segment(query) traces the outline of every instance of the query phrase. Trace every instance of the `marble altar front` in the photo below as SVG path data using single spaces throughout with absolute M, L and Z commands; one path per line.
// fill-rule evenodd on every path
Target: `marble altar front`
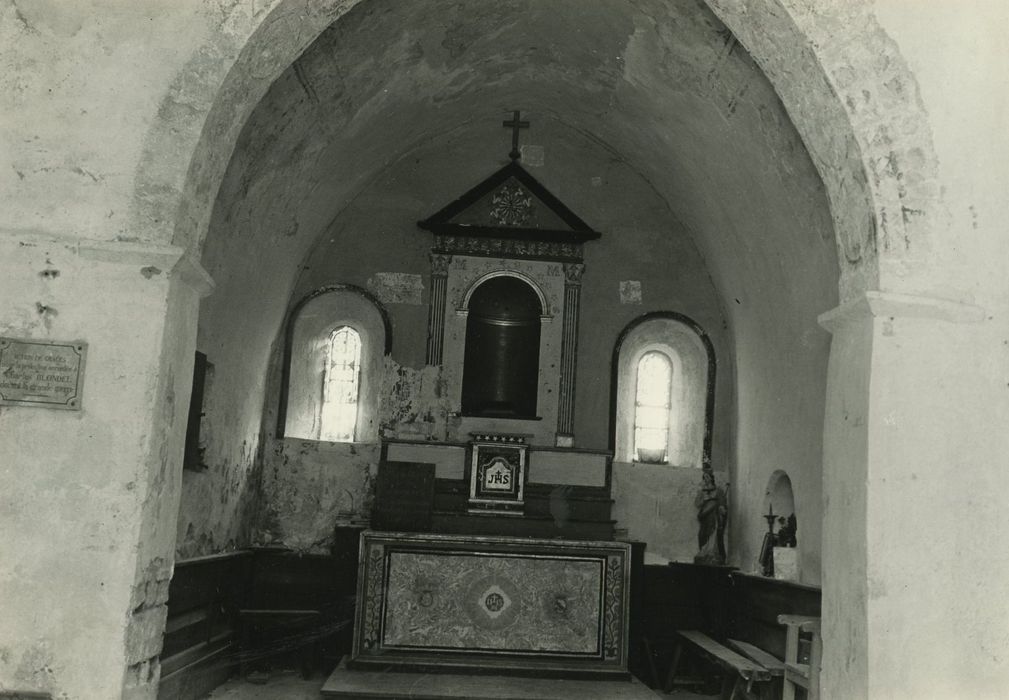
M 581 674 L 588 676 L 625 676 L 627 671 L 627 632 L 629 599 L 630 547 L 625 543 L 375 532 L 362 532 L 357 612 L 352 663 L 357 668 L 381 666 L 405 668 L 488 669 L 519 672 Z

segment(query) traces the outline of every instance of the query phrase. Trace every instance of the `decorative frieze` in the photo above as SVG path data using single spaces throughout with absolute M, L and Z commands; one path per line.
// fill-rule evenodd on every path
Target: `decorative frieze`
M 583 245 L 578 243 L 483 237 L 436 235 L 434 249 L 442 253 L 494 257 L 543 259 L 573 261 L 581 261 L 583 257 Z

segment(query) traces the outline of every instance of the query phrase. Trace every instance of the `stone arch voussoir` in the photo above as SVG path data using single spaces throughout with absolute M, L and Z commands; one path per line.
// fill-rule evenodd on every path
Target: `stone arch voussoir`
M 130 222 L 133 229 L 147 232 L 148 237 L 188 249 L 198 258 L 204 245 L 215 197 L 245 122 L 276 78 L 293 63 L 319 35 L 361 0 L 268 0 L 261 3 L 238 4 L 214 20 L 208 41 L 192 56 L 167 90 L 148 133 L 137 170 Z
M 878 24 L 866 0 L 822 0 L 800 3 L 790 0 L 704 0 L 767 74 L 804 142 L 825 184 L 835 225 L 841 269 L 840 292 L 842 300 L 850 299 L 865 290 L 888 289 L 896 282 L 890 272 L 907 269 L 927 256 L 935 226 L 946 218 L 938 184 L 937 163 L 928 120 L 915 79 L 895 43 Z

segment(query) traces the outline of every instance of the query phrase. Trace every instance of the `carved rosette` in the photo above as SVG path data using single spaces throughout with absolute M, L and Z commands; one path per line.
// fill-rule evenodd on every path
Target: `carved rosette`
M 490 212 L 491 219 L 500 226 L 513 227 L 520 227 L 528 223 L 532 215 L 533 207 L 533 199 L 531 195 L 517 185 L 513 186 L 505 185 L 492 195 L 492 203 L 493 207 Z

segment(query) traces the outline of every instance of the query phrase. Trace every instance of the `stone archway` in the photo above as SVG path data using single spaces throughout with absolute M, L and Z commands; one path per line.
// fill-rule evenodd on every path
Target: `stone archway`
M 924 113 L 918 103 L 914 80 L 893 43 L 876 24 L 868 3 L 825 3 L 822 12 L 791 10 L 783 0 L 749 3 L 738 0 L 711 0 L 708 4 L 756 60 L 774 86 L 805 143 L 825 185 L 831 206 L 841 263 L 841 299 L 856 303 L 868 290 L 911 291 L 891 273 L 928 250 L 931 230 L 943 215 L 935 185 L 935 160 Z M 131 216 L 135 226 L 198 257 L 206 238 L 213 201 L 243 124 L 273 80 L 326 28 L 356 4 L 355 0 L 318 2 L 290 0 L 276 2 L 266 11 L 217 27 L 214 36 L 175 79 L 150 130 L 139 168 Z M 865 581 L 864 565 L 837 576 L 838 586 L 825 589 L 825 635 L 828 639 L 825 679 L 828 689 L 864 684 L 867 650 L 865 621 L 841 623 L 842 609 L 848 617 Z M 848 462 L 862 460 L 858 446 L 864 435 L 845 429 L 838 406 L 842 399 L 839 383 L 854 375 L 866 380 L 844 398 L 862 406 L 868 402 L 869 346 L 844 342 L 847 352 L 833 352 L 825 438 L 825 492 L 848 487 L 830 481 L 832 471 L 858 475 Z M 840 563 L 828 544 L 824 550 L 825 578 L 833 579 L 832 567 Z M 844 525 L 864 539 L 865 522 Z M 904 176 L 907 170 L 917 174 L 913 181 Z M 865 500 L 864 489 L 853 498 Z

